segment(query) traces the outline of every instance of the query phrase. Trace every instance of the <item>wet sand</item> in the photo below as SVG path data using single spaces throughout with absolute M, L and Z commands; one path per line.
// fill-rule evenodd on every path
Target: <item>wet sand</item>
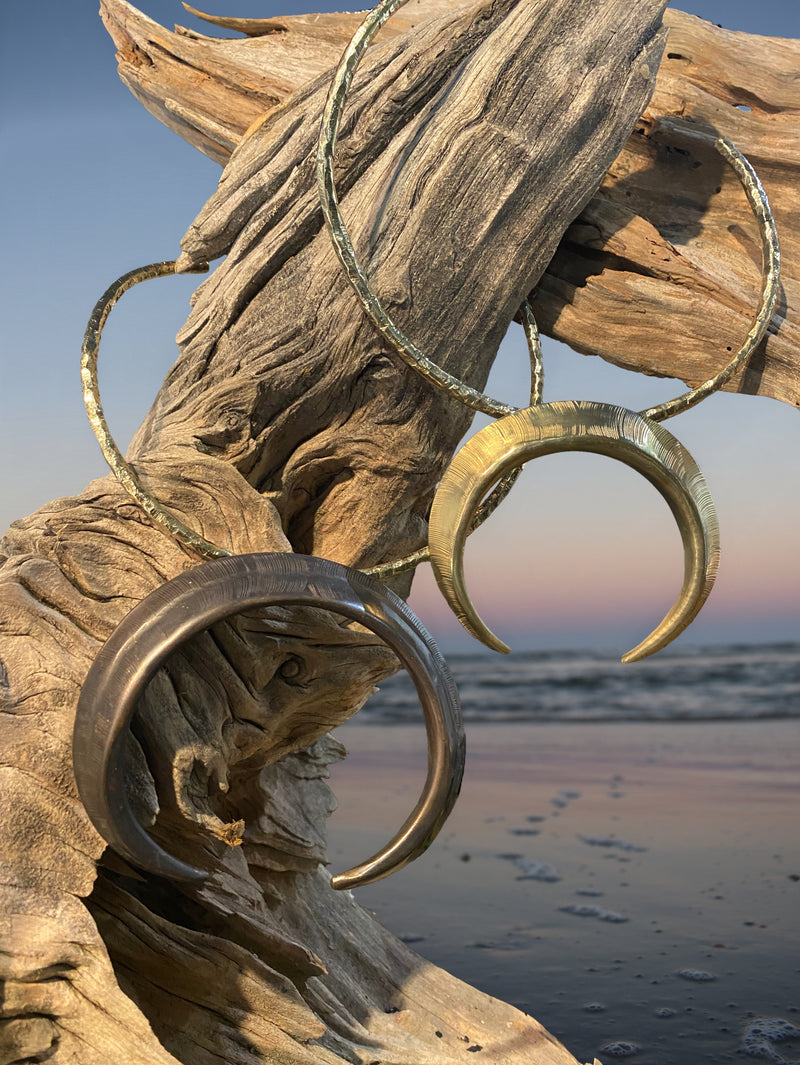
M 360 901 L 425 957 L 485 991 L 514 1003 L 544 1023 L 581 1060 L 630 1060 L 638 1065 L 734 1065 L 745 1052 L 775 1065 L 800 1059 L 800 721 L 731 723 L 474 725 L 469 729 L 467 770 L 461 798 L 440 836 L 420 860 L 389 879 L 357 892 Z M 386 841 L 411 810 L 424 780 L 425 741 L 422 727 L 350 724 L 337 733 L 351 755 L 332 771 L 332 785 L 341 806 L 330 823 L 330 850 L 334 871 L 365 858 Z

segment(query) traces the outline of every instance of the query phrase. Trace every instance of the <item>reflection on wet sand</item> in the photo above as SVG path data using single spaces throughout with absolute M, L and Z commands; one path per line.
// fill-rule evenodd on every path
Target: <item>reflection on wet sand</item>
M 469 982 L 532 1013 L 582 1060 L 632 1057 L 646 1065 L 735 1065 L 744 1054 L 780 1065 L 800 1061 L 800 983 L 797 945 L 800 907 L 800 725 L 795 721 L 701 723 L 477 725 L 469 731 L 465 786 L 453 816 L 430 851 L 399 876 L 359 892 L 358 898 L 395 932 L 414 936 L 414 950 Z M 331 858 L 337 867 L 379 839 L 418 788 L 424 771 L 424 732 L 404 726 L 359 726 L 356 722 L 338 731 L 351 756 L 333 771 L 332 785 L 341 806 L 330 822 Z

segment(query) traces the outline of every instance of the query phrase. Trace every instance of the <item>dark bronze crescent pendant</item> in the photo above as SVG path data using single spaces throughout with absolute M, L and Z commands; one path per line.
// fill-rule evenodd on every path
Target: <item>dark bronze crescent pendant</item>
M 370 883 L 397 871 L 422 853 L 437 835 L 458 797 L 464 768 L 465 740 L 456 685 L 431 636 L 403 601 L 377 581 L 356 570 L 327 560 L 289 553 L 239 555 L 211 561 L 181 575 L 155 590 L 132 610 L 101 649 L 87 675 L 78 703 L 73 742 L 74 770 L 79 792 L 91 821 L 107 843 L 137 867 L 171 879 L 199 881 L 208 874 L 169 855 L 148 834 L 134 816 L 122 777 L 122 743 L 138 698 L 156 671 L 182 642 L 218 621 L 244 611 L 272 605 L 304 605 L 329 610 L 358 622 L 387 642 L 412 677 L 423 709 L 427 734 L 428 766 L 426 782 L 414 810 L 391 841 L 366 862 L 333 877 L 332 886 L 341 890 Z
M 434 497 L 429 524 L 429 548 L 432 567 L 441 592 L 467 631 L 494 650 L 508 652 L 509 648 L 488 629 L 473 606 L 465 585 L 463 557 L 466 533 L 477 505 L 500 476 L 538 456 L 565 451 L 584 451 L 605 454 L 637 470 L 657 488 L 668 504 L 678 524 L 684 547 L 684 582 L 677 600 L 658 627 L 622 659 L 626 662 L 640 659 L 663 648 L 693 621 L 711 590 L 719 564 L 719 535 L 715 509 L 705 481 L 691 454 L 660 424 L 626 409 L 602 403 L 564 401 L 532 407 L 507 416 L 481 429 L 461 448 L 446 471 Z

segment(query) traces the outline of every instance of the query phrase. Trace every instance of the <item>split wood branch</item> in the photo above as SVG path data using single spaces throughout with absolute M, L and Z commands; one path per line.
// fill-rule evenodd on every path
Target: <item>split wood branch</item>
M 692 386 L 714 375 L 742 344 L 758 305 L 761 252 L 756 225 L 736 177 L 710 147 L 715 135 L 726 135 L 753 162 L 769 195 L 782 240 L 783 290 L 766 339 L 745 369 L 726 386 L 729 390 L 761 394 L 800 406 L 800 124 L 799 41 L 726 31 L 678 10 L 664 13 L 670 35 L 652 99 L 595 196 L 565 234 L 534 295 L 541 330 L 585 354 L 598 355 L 627 369 L 680 378 Z M 164 123 L 223 164 L 251 125 L 332 67 L 361 18 L 351 14 L 295 16 L 258 20 L 207 19 L 221 27 L 255 35 L 243 40 L 220 40 L 179 28 L 173 33 L 162 29 L 122 0 L 102 0 L 103 16 L 117 46 L 120 76 L 133 93 Z M 382 30 L 377 42 L 458 9 L 462 0 L 412 0 Z M 684 131 L 705 132 L 710 139 L 707 148 Z

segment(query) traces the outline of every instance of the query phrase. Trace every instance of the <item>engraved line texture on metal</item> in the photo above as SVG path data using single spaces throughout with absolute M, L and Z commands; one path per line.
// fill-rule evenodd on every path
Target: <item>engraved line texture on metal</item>
M 358 261 L 339 207 L 333 171 L 335 148 L 345 99 L 359 62 L 377 31 L 406 0 L 383 0 L 367 16 L 351 40 L 334 75 L 324 110 L 317 153 L 317 178 L 321 204 L 327 228 L 341 265 L 366 314 L 380 334 L 407 364 L 436 386 L 446 391 L 461 403 L 494 417 L 501 417 L 518 409 L 471 388 L 428 359 L 391 319 L 373 291 Z M 763 252 L 761 305 L 744 344 L 730 362 L 714 377 L 674 399 L 650 408 L 642 413 L 656 421 L 660 421 L 685 411 L 722 387 L 747 361 L 766 333 L 779 290 L 780 256 L 776 226 L 766 195 L 756 173 L 748 161 L 728 139 L 719 136 L 713 147 L 733 168 L 743 187 L 760 228 Z
M 87 675 L 78 704 L 73 741 L 74 771 L 81 799 L 94 826 L 110 846 L 137 867 L 175 880 L 200 881 L 208 874 L 172 856 L 162 849 L 137 821 L 130 806 L 124 778 L 123 742 L 138 698 L 153 675 L 182 642 L 216 622 L 241 612 L 277 604 L 311 606 L 332 611 L 364 625 L 388 644 L 411 675 L 422 705 L 427 735 L 428 765 L 426 782 L 414 810 L 391 841 L 368 860 L 332 878 L 333 888 L 345 889 L 374 882 L 407 865 L 430 845 L 446 820 L 459 793 L 464 766 L 465 742 L 459 699 L 453 679 L 432 638 L 405 603 L 385 587 L 356 570 L 323 559 L 287 553 L 243 555 L 214 560 L 186 572 L 153 591 L 129 613 L 101 649 Z
M 434 498 L 429 525 L 429 544 L 433 570 L 443 595 L 467 631 L 494 650 L 507 653 L 510 649 L 488 629 L 477 613 L 467 591 L 464 574 L 464 536 L 473 512 L 489 487 L 506 470 L 538 456 L 565 451 L 597 452 L 615 458 L 643 474 L 659 491 L 671 509 L 682 536 L 685 562 L 683 586 L 677 600 L 658 627 L 643 641 L 623 657 L 623 663 L 637 660 L 659 651 L 687 627 L 696 616 L 711 590 L 719 563 L 719 534 L 714 506 L 704 478 L 692 456 L 665 428 L 629 410 L 601 403 L 568 401 L 541 405 L 508 416 L 483 428 L 462 447 L 449 467 Z
M 99 349 L 103 328 L 112 308 L 125 292 L 142 281 L 175 274 L 175 261 L 164 261 L 134 269 L 116 280 L 105 292 L 95 306 L 85 332 L 81 353 L 81 376 L 84 405 L 92 428 L 111 471 L 136 502 L 142 507 L 154 523 L 192 551 L 205 558 L 225 557 L 231 553 L 206 540 L 187 526 L 143 488 L 134 471 L 122 455 L 109 430 L 99 396 L 98 367 Z M 209 269 L 205 264 L 190 272 L 202 273 Z
M 686 411 L 720 389 L 737 372 L 743 368 L 766 334 L 774 309 L 780 287 L 780 250 L 777 229 L 766 194 L 755 171 L 749 162 L 728 139 L 719 136 L 714 143 L 714 148 L 734 170 L 746 194 L 759 226 L 762 244 L 762 291 L 759 309 L 743 345 L 732 359 L 718 374 L 675 398 L 641 412 L 644 416 L 656 421 L 661 421 Z
M 513 412 L 517 408 L 496 400 L 472 388 L 431 361 L 394 323 L 372 290 L 357 260 L 348 231 L 340 212 L 333 170 L 335 149 L 343 107 L 354 74 L 363 55 L 377 31 L 407 0 L 383 0 L 367 16 L 350 41 L 335 72 L 324 109 L 317 154 L 317 178 L 322 208 L 328 230 L 339 260 L 366 314 L 382 337 L 406 363 L 434 385 L 444 390 L 469 407 L 494 417 Z

